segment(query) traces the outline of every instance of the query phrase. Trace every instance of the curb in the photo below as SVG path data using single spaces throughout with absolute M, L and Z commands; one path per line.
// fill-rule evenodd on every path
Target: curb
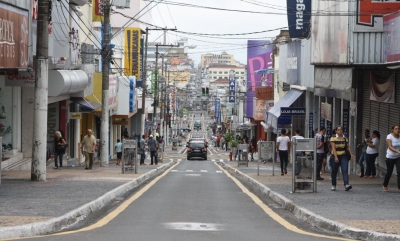
M 167 169 L 176 163 L 176 161 L 172 161 L 146 173 L 137 178 L 114 189 L 106 193 L 93 201 L 90 202 L 61 216 L 45 221 L 17 226 L 0 228 L 0 239 L 9 239 L 23 237 L 30 237 L 63 231 L 64 230 L 81 221 L 98 211 L 119 196 L 123 195 L 130 191 L 134 188 L 137 187 L 146 181 L 163 173 Z
M 345 237 L 359 240 L 382 241 L 391 241 L 400 240 L 400 235 L 383 233 L 355 228 L 326 218 L 316 214 L 298 205 L 286 197 L 272 190 L 263 184 L 227 164 L 223 162 L 215 162 L 221 166 L 227 171 L 240 177 L 242 182 L 252 187 L 262 195 L 268 197 L 301 220 L 319 228 L 332 234 L 338 234 Z

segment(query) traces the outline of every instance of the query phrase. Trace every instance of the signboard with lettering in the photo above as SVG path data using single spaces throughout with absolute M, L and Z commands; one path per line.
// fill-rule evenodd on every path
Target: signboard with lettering
M 311 0 L 287 0 L 287 13 L 289 30 L 289 34 L 291 38 L 308 38 L 310 30 L 311 12 Z
M 328 139 L 330 139 L 332 135 L 332 122 L 328 120 L 327 119 L 326 130 L 326 134 Z
M 343 109 L 343 132 L 344 136 L 348 137 L 349 123 L 349 109 Z
M 69 119 L 82 119 L 82 113 L 80 112 L 70 112 L 70 116 Z
M 92 6 L 93 11 L 92 14 L 92 21 L 95 22 L 103 22 L 104 20 L 104 12 L 103 10 L 104 0 L 93 0 L 92 3 L 93 3 Z
M 236 94 L 235 93 L 235 89 L 236 79 L 234 75 L 229 78 L 229 102 L 231 103 L 235 103 Z
M 140 79 L 141 58 L 140 55 L 141 36 L 141 32 L 140 28 L 126 28 L 124 31 L 125 44 L 124 63 L 124 70 L 125 75 L 130 76 L 136 76 L 136 79 Z
M 31 87 L 35 87 L 35 76 L 34 72 L 29 72 L 23 71 L 25 72 L 16 72 L 18 73 L 7 72 L 5 76 L 5 85 L 8 86 L 12 86 Z
M 359 31 L 366 32 L 364 31 L 375 32 L 379 32 L 383 31 L 384 26 L 384 15 L 392 13 L 400 10 L 400 2 L 392 0 L 393 1 L 383 0 L 357 0 L 356 17 L 357 15 L 355 27 L 355 31 Z
M 306 114 L 306 110 L 305 108 L 289 107 L 281 107 L 281 116 L 288 116 L 301 115 L 301 116 Z
M 296 139 L 296 146 L 295 150 L 298 151 L 314 151 L 316 147 L 315 143 L 315 139 L 313 138 L 309 138 L 311 139 Z
M 29 35 L 29 12 L 25 10 L 0 2 L 0 68 L 26 69 L 28 67 L 29 53 L 28 55 Z

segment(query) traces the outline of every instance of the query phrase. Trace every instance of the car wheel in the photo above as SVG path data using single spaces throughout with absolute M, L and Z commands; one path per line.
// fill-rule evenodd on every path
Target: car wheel
M 187 156 L 187 160 L 190 160 L 190 156 Z

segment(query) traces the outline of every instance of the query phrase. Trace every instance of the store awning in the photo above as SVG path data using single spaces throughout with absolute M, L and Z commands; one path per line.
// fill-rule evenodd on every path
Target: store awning
M 274 129 L 278 129 L 278 124 L 289 124 L 292 118 L 288 117 L 280 117 L 281 115 L 281 107 L 289 107 L 301 96 L 304 91 L 295 89 L 290 89 L 274 106 L 274 107 L 270 109 L 267 113 L 266 118 L 266 124 Z
M 100 105 L 102 104 L 95 102 L 91 101 L 84 98 L 78 97 L 71 97 L 70 99 L 72 102 L 77 104 L 80 105 L 80 111 L 78 112 L 90 112 L 94 111 L 102 106 Z

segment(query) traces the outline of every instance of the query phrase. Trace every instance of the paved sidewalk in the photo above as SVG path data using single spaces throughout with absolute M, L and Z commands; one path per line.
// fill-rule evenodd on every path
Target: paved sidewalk
M 47 168 L 47 181 L 39 182 L 34 182 L 30 181 L 30 171 L 2 171 L 0 190 L 0 238 L 18 237 L 22 233 L 28 236 L 38 234 L 29 231 L 37 228 L 36 222 L 43 222 L 50 227 L 52 222 L 54 226 L 58 226 L 53 221 L 57 218 L 66 223 L 71 224 L 83 217 L 98 210 L 108 203 L 149 179 L 160 174 L 175 163 L 165 160 L 157 165 L 151 165 L 139 166 L 138 175 L 131 171 L 127 171 L 122 175 L 121 167 L 116 165 L 116 160 L 111 160 L 108 167 L 100 167 L 98 162 L 95 163 L 92 170 L 85 170 L 84 166 L 64 166 L 62 170 L 58 169 L 54 169 L 52 165 Z M 63 227 L 59 226 L 50 230 L 50 232 L 58 231 Z M 145 163 L 150 163 L 148 158 Z
M 272 163 L 260 164 L 260 175 L 257 175 L 257 162 L 249 162 L 249 167 L 242 165 L 238 168 L 236 162 L 224 161 L 224 164 L 227 169 L 233 171 L 237 170 L 240 176 L 245 177 L 241 180 L 244 180 L 253 186 L 261 183 L 267 189 L 263 192 L 269 192 L 268 188 L 277 195 L 272 195 L 276 201 L 304 220 L 308 220 L 311 223 L 324 225 L 329 231 L 338 232 L 337 227 L 329 226 L 322 222 L 318 222 L 314 220 L 313 214 L 318 218 L 327 219 L 338 223 L 349 229 L 355 228 L 388 234 L 400 234 L 400 213 L 399 204 L 400 194 L 397 190 L 396 180 L 392 179 L 389 185 L 389 192 L 383 192 L 382 188 L 383 178 L 366 179 L 355 175 L 350 175 L 350 184 L 354 187 L 348 192 L 344 190 L 342 177 L 337 182 L 337 191 L 330 191 L 331 184 L 330 173 L 325 173 L 323 181 L 318 181 L 317 188 L 318 193 L 309 193 L 299 192 L 291 193 L 292 186 L 291 181 L 292 176 L 291 168 L 288 169 L 288 175 L 280 176 L 280 170 L 279 163 L 275 164 L 275 176 L 272 175 Z M 378 236 L 363 237 L 369 240 L 385 240 L 400 240 L 400 235 L 394 238 L 382 237 Z M 298 212 L 293 206 L 307 210 L 305 213 Z M 256 182 L 246 180 L 246 177 L 253 178 Z M 262 190 L 258 186 L 256 189 Z M 360 238 L 357 234 L 355 237 Z

